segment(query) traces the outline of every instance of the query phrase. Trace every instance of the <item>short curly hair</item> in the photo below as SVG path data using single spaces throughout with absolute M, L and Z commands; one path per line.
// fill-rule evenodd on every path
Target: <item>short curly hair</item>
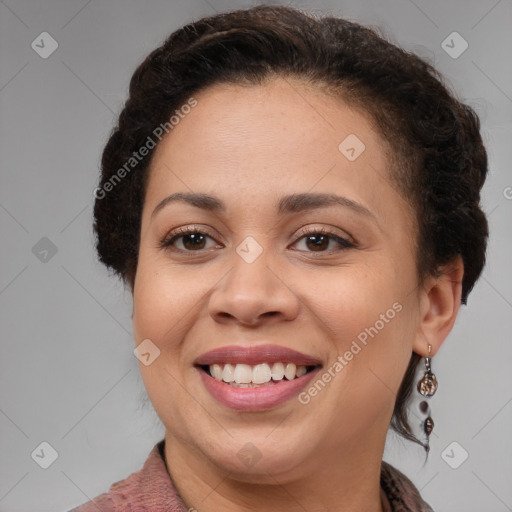
M 100 182 L 95 192 L 94 223 L 99 259 L 133 288 L 138 258 L 142 211 L 153 148 L 135 162 L 133 158 L 158 126 L 164 126 L 192 94 L 218 83 L 258 85 L 277 76 L 298 78 L 335 94 L 347 103 L 366 112 L 387 145 L 391 179 L 416 212 L 417 236 L 417 268 L 420 279 L 438 273 L 440 267 L 460 256 L 463 262 L 462 303 L 466 304 L 467 298 L 484 266 L 489 226 L 480 205 L 480 191 L 487 175 L 487 156 L 480 133 L 479 119 L 472 109 L 455 98 L 434 68 L 419 57 L 392 44 L 371 29 L 343 19 L 328 16 L 318 17 L 287 7 L 259 6 L 212 16 L 186 25 L 173 33 L 139 65 L 131 79 L 128 98 L 102 154 Z M 413 352 L 397 397 L 390 427 L 411 441 L 420 442 L 413 434 L 407 419 L 407 406 L 420 356 Z M 134 162 L 133 169 L 127 169 L 127 161 Z

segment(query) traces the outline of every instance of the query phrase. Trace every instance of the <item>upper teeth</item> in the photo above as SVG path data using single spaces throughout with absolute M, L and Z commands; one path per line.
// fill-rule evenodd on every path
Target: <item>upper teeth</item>
M 234 365 L 230 364 L 213 364 L 209 366 L 210 373 L 216 380 L 228 383 L 247 384 L 251 383 L 256 384 L 262 384 L 272 381 L 270 380 L 278 381 L 286 377 L 287 380 L 292 380 L 297 377 L 300 377 L 307 373 L 306 366 L 297 366 L 293 363 L 287 363 L 277 362 L 272 364 L 263 363 L 252 366 L 247 364 L 238 364 Z

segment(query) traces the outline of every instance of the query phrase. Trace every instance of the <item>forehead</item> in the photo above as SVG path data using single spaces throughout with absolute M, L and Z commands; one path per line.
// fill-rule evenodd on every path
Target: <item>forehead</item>
M 195 138 L 198 142 L 196 149 L 199 153 L 208 152 L 210 157 L 217 158 L 228 150 L 232 158 L 247 159 L 252 156 L 269 159 L 285 155 L 297 159 L 306 156 L 309 163 L 313 157 L 319 158 L 327 152 L 338 155 L 338 146 L 349 134 L 366 141 L 366 146 L 375 157 L 375 152 L 383 143 L 379 135 L 373 131 L 368 117 L 345 104 L 342 100 L 295 79 L 282 77 L 255 86 L 228 84 L 217 84 L 195 95 L 197 106 L 174 128 L 168 138 L 173 138 L 175 146 L 187 141 L 192 144 Z M 265 148 L 267 153 L 260 153 Z
M 267 196 L 275 204 L 279 195 L 307 192 L 348 192 L 356 200 L 373 203 L 377 214 L 384 199 L 396 201 L 400 199 L 394 188 L 390 186 L 387 144 L 373 128 L 368 116 L 347 106 L 343 101 L 315 87 L 291 78 L 278 78 L 256 86 L 228 84 L 217 84 L 194 95 L 197 105 L 184 115 L 157 147 L 152 161 L 147 200 L 155 205 L 164 193 L 175 191 L 199 192 L 226 197 L 226 203 L 238 196 L 255 200 Z

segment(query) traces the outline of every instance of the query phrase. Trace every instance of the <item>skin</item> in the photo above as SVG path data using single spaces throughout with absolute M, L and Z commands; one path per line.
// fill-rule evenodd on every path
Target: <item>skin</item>
M 187 506 L 202 511 L 289 510 L 382 511 L 379 478 L 384 444 L 396 396 L 413 350 L 425 357 L 430 343 L 433 357 L 453 326 L 459 307 L 463 269 L 459 258 L 439 277 L 418 281 L 415 250 L 416 230 L 413 211 L 390 179 L 387 146 L 365 115 L 323 91 L 290 78 L 277 78 L 259 86 L 215 85 L 195 95 L 198 105 L 160 142 L 153 157 L 143 211 L 138 266 L 133 289 L 135 345 L 148 338 L 159 348 L 160 355 L 151 365 L 139 367 L 152 404 L 166 428 L 165 449 L 167 468 Z M 193 361 L 197 356 L 220 346 L 271 343 L 291 348 L 321 359 L 324 371 L 349 349 L 352 341 L 398 301 L 402 308 L 306 406 L 295 397 L 269 411 L 237 412 L 217 402 L 204 386 Z M 280 215 L 276 205 L 283 196 L 302 193 L 331 193 L 361 204 L 371 213 L 365 214 L 342 204 Z M 209 194 L 225 203 L 225 212 L 213 212 L 179 201 L 172 202 L 152 214 L 158 203 L 175 192 Z M 185 235 L 164 249 L 159 244 L 178 228 L 191 226 L 208 232 L 199 251 Z M 365 151 L 354 161 L 349 161 L 337 147 L 351 133 L 365 143 Z M 254 262 L 248 264 L 235 250 L 250 235 L 264 250 Z M 354 247 L 345 247 L 332 238 L 324 239 L 325 246 L 307 242 L 305 229 L 315 233 L 320 227 L 348 240 Z M 236 455 L 250 441 L 262 456 L 252 467 L 246 467 Z

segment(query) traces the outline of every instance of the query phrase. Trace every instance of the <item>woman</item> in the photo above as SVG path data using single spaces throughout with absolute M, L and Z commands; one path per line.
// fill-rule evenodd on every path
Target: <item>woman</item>
M 95 192 L 95 225 L 99 258 L 129 284 L 133 295 L 133 322 L 137 355 L 146 390 L 166 430 L 165 439 L 156 445 L 142 469 L 75 511 L 103 510 L 239 511 L 254 510 L 432 511 L 407 477 L 381 460 L 388 427 L 425 446 L 434 426 L 427 400 L 438 386 L 430 365 L 483 269 L 488 227 L 480 205 L 480 193 L 488 168 L 476 113 L 449 94 L 434 68 L 382 39 L 371 30 L 339 18 L 316 19 L 291 8 L 262 6 L 199 20 L 175 32 L 139 66 L 131 80 L 130 95 L 103 153 L 101 181 Z M 407 404 L 412 392 L 423 395 L 424 439 L 418 439 L 407 422 Z

